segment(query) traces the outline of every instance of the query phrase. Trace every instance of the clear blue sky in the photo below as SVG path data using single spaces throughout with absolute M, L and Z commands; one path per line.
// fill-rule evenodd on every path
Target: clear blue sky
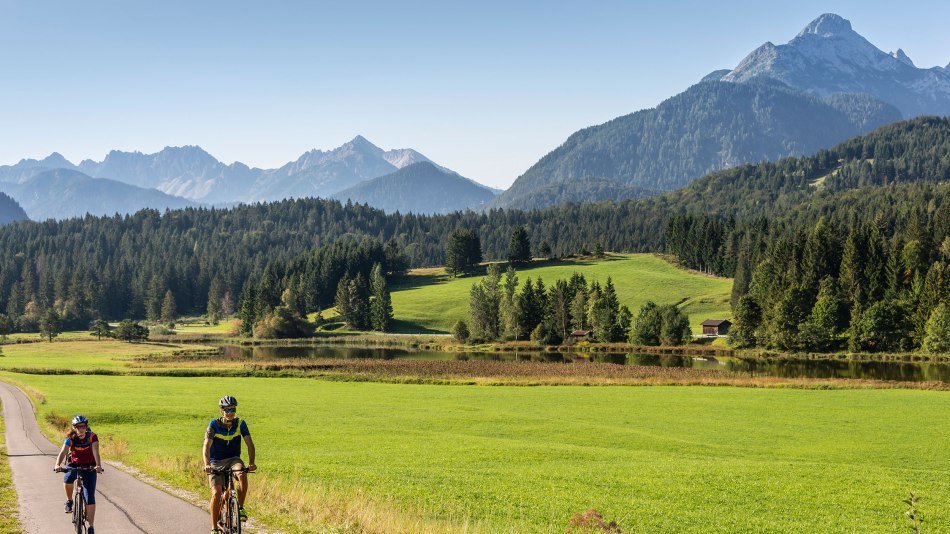
M 886 52 L 901 47 L 921 67 L 950 63 L 950 2 L 728 2 L 546 2 L 322 2 L 154 1 L 0 1 L 0 165 L 59 151 L 72 160 L 101 159 L 109 149 L 156 151 L 167 145 L 198 144 L 226 163 L 238 160 L 261 168 L 277 166 L 312 148 L 330 149 L 360 133 L 383 148 L 412 147 L 464 175 L 494 186 L 505 186 L 575 130 L 656 104 L 691 85 L 712 70 L 732 67 L 763 42 L 785 43 L 817 15 L 831 11 L 850 19 L 855 29 Z

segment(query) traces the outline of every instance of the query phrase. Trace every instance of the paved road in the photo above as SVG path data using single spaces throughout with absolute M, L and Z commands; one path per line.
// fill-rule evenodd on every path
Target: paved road
M 50 471 L 59 447 L 51 443 L 39 430 L 31 401 L 17 388 L 0 380 L 0 395 L 6 427 L 6 440 L 10 464 L 19 502 L 21 523 L 28 534 L 51 534 L 71 532 L 70 516 L 63 512 L 65 497 L 62 487 L 62 475 Z M 98 478 L 96 524 L 97 534 L 124 533 L 205 533 L 210 531 L 210 523 L 206 512 L 189 503 L 168 494 L 116 469 L 106 466 L 106 471 Z

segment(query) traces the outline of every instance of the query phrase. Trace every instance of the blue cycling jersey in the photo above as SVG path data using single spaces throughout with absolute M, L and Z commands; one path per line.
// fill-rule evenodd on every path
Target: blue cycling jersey
M 229 428 L 220 418 L 211 420 L 206 431 L 206 437 L 212 439 L 210 451 L 210 459 L 212 463 L 240 456 L 241 452 L 241 437 L 251 436 L 245 421 L 236 418 Z

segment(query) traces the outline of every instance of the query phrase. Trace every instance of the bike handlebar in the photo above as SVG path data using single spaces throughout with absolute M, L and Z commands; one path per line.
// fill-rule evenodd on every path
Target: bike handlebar
M 77 472 L 88 471 L 95 471 L 98 469 L 95 467 L 76 467 L 69 466 L 65 467 L 60 467 L 54 468 L 54 472 L 68 472 L 73 471 Z

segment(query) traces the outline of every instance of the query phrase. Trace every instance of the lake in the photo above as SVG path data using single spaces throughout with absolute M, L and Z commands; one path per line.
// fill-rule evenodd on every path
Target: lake
M 937 381 L 950 383 L 950 363 L 878 361 L 823 360 L 784 358 L 768 359 L 725 358 L 695 358 L 687 356 L 622 353 L 599 353 L 595 354 L 538 352 L 500 353 L 458 353 L 387 348 L 373 348 L 324 346 L 239 346 L 227 345 L 222 347 L 222 357 L 227 359 L 266 360 L 289 358 L 358 358 L 444 360 L 510 360 L 572 363 L 586 361 L 631 365 L 671 367 L 687 367 L 726 370 L 744 373 L 750 376 L 774 376 L 788 378 L 829 378 L 910 381 Z

